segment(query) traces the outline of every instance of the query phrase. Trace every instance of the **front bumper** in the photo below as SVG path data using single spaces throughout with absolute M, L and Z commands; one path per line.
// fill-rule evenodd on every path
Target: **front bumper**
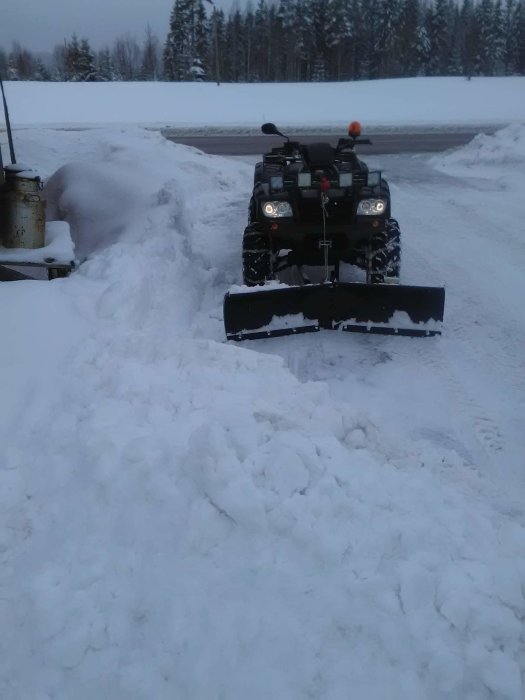
M 355 221 L 347 224 L 334 223 L 332 224 L 328 218 L 324 228 L 322 221 L 318 223 L 298 223 L 291 219 L 277 219 L 261 222 L 272 241 L 272 249 L 289 248 L 305 245 L 311 246 L 312 242 L 321 241 L 325 232 L 326 238 L 333 241 L 340 247 L 352 247 L 368 242 L 370 238 L 385 228 L 386 224 L 386 219 L 382 217 L 355 217 Z

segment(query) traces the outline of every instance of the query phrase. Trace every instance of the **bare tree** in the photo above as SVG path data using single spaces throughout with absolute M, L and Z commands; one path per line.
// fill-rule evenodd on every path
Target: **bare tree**
M 126 81 L 131 81 L 136 80 L 140 77 L 141 59 L 141 51 L 139 46 L 135 37 L 127 34 L 118 38 L 115 42 L 113 50 L 113 59 L 116 71 L 120 79 Z
M 152 32 L 150 25 L 148 24 L 146 31 L 143 47 L 142 58 L 141 79 L 146 80 L 158 80 L 159 76 L 159 67 L 160 63 L 159 58 L 159 40 Z
M 34 73 L 36 72 L 37 62 L 33 54 L 21 46 L 19 42 L 14 42 L 13 47 L 8 57 L 8 67 L 7 74 L 10 79 L 15 80 L 30 80 L 34 78 Z
M 56 45 L 52 54 L 52 73 L 55 80 L 62 81 L 66 79 L 66 41 L 63 42 L 65 43 Z

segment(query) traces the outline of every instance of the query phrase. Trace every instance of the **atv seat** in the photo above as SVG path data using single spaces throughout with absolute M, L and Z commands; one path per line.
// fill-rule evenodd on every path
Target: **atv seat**
M 304 156 L 308 165 L 311 170 L 323 169 L 331 167 L 334 163 L 335 151 L 331 145 L 327 143 L 313 143 L 303 147 Z

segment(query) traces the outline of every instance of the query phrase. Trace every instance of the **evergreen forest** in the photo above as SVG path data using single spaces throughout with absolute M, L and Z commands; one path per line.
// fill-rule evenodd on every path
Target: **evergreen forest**
M 242 9 L 237 5 L 227 13 L 208 0 L 175 0 L 164 38 L 158 38 L 148 26 L 140 40 L 129 35 L 116 38 L 113 45 L 94 50 L 88 38 L 74 35 L 44 55 L 36 55 L 16 42 L 10 49 L 0 48 L 0 75 L 11 80 L 110 81 L 162 80 L 169 81 L 263 82 L 338 81 L 421 76 L 496 76 L 525 74 L 525 0 L 368 0 L 258 0 L 256 5 L 248 4 Z

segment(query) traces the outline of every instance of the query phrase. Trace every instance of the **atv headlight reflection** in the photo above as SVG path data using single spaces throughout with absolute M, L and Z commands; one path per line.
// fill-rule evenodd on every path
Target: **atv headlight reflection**
M 359 202 L 357 209 L 357 215 L 364 215 L 375 216 L 384 214 L 386 210 L 386 201 L 382 199 L 364 199 Z
M 286 217 L 292 217 L 292 209 L 290 204 L 286 201 L 269 201 L 263 203 L 262 207 L 264 215 L 271 218 Z

